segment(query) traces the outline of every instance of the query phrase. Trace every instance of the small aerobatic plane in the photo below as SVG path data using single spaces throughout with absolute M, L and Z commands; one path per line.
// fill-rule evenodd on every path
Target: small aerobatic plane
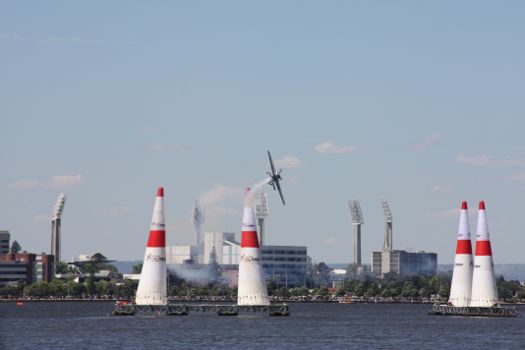
M 271 169 L 271 172 L 267 172 L 267 173 L 270 177 L 271 178 L 268 184 L 272 186 L 274 190 L 278 190 L 280 197 L 282 201 L 283 205 L 285 205 L 285 201 L 283 197 L 282 191 L 280 186 L 280 182 L 282 178 L 280 174 L 282 170 L 281 168 L 277 171 L 276 171 L 274 166 L 270 151 L 269 150 L 267 151 L 268 155 Z

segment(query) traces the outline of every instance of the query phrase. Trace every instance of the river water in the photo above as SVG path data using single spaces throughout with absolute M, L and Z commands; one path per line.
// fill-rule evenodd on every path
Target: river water
M 149 317 L 115 317 L 110 315 L 114 304 L 103 302 L 27 302 L 23 307 L 17 307 L 14 302 L 2 302 L 0 306 L 0 349 L 215 349 L 466 349 L 521 349 L 525 349 L 525 307 L 520 307 L 520 315 L 516 318 L 470 318 L 435 316 L 426 315 L 431 305 L 291 303 L 289 317 L 270 317 L 259 314 L 250 314 L 235 316 L 218 316 L 214 314 L 191 314 L 187 316 Z

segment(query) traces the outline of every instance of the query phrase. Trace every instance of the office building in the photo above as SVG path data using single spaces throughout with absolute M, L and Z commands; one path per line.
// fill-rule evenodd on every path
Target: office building
M 266 280 L 274 281 L 278 286 L 298 287 L 304 285 L 307 272 L 307 247 L 301 246 L 260 246 L 260 254 L 263 265 L 263 269 Z M 222 259 L 223 269 L 234 270 L 238 265 L 239 261 L 240 243 L 233 241 L 226 241 L 223 247 L 223 252 Z
M 16 284 L 20 281 L 23 281 L 28 284 L 40 281 L 50 282 L 54 277 L 54 256 L 43 254 L 40 255 L 28 253 L 10 254 L 0 255 L 0 286 L 12 285 Z
M 423 251 L 417 252 L 411 252 L 393 249 L 393 228 L 392 230 L 393 217 L 388 203 L 386 199 L 381 199 L 382 204 L 386 220 L 385 225 L 385 237 L 382 251 L 378 251 L 372 252 L 372 272 L 382 276 L 388 273 L 395 273 L 401 275 L 433 275 L 437 274 L 437 254 Z
M 5 230 L 0 230 L 0 255 L 8 254 L 10 250 L 10 235 L 9 231 Z
M 303 286 L 305 282 L 307 271 L 307 247 L 303 246 L 262 246 L 260 249 L 261 253 L 261 257 L 263 264 L 263 268 L 266 279 L 274 282 L 279 286 L 284 286 L 289 288 Z
M 381 275 L 392 272 L 401 275 L 433 275 L 437 274 L 437 254 L 429 252 L 409 252 L 401 250 L 395 250 L 391 251 L 372 252 L 372 272 Z

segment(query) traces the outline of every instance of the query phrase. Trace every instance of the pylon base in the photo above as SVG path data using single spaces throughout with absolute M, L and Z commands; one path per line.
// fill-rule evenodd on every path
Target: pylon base
M 500 307 L 502 306 L 494 307 L 456 307 L 448 305 L 433 305 L 429 315 L 452 316 L 479 317 L 517 317 L 519 311 L 514 307 Z
M 265 313 L 270 316 L 290 316 L 288 304 L 254 305 L 218 304 L 217 305 L 209 304 L 179 304 L 157 305 L 138 305 L 129 303 L 125 304 L 121 304 L 117 303 L 113 312 L 113 316 L 150 316 L 154 315 L 161 316 L 185 316 L 191 313 L 215 313 L 220 316 L 236 316 L 240 313 Z

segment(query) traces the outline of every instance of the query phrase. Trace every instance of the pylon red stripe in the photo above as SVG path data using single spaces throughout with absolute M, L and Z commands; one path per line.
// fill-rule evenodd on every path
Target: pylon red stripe
M 165 247 L 165 232 L 164 230 L 160 231 L 155 230 L 151 230 L 149 236 L 147 247 Z
M 241 247 L 257 248 L 259 247 L 257 233 L 256 231 L 243 231 L 242 234 L 241 243 Z
M 472 254 L 472 250 L 471 241 L 469 240 L 459 240 L 457 241 L 456 254 Z
M 492 256 L 491 247 L 490 241 L 476 241 L 476 256 Z

